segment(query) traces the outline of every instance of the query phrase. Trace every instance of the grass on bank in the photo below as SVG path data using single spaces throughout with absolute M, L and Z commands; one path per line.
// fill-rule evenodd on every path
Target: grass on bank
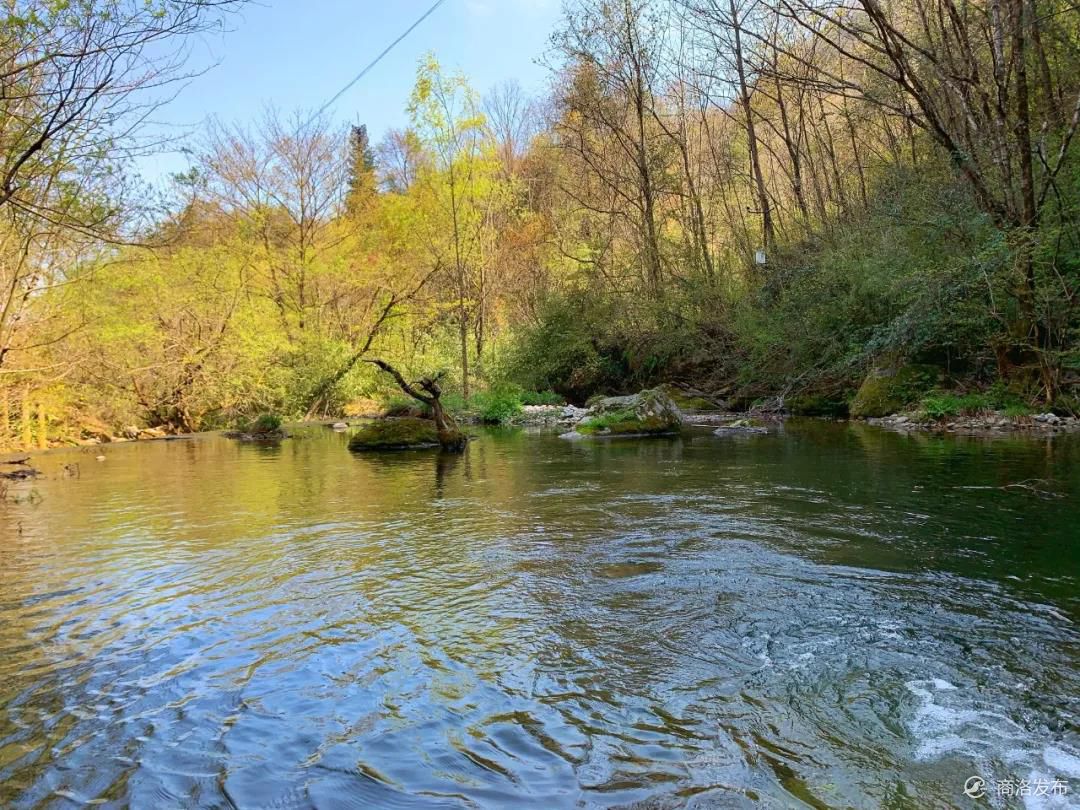
M 1001 412 L 1006 416 L 1013 418 L 1031 416 L 1035 411 L 1018 397 L 999 386 L 994 386 L 984 392 L 971 392 L 965 393 L 941 391 L 933 391 L 922 399 L 917 412 L 920 416 L 930 420 L 940 420 L 957 417 L 972 416 L 992 412 Z

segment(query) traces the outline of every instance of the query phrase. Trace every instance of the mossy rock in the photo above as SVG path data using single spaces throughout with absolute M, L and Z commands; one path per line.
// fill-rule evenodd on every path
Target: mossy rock
M 682 427 L 682 416 L 680 410 L 661 388 L 645 390 L 635 395 L 620 397 L 608 397 L 597 402 L 590 408 L 590 412 L 576 427 L 577 431 L 585 435 L 655 435 L 677 433 Z
M 706 411 L 719 409 L 717 403 L 710 399 L 703 396 L 691 394 L 672 385 L 667 384 L 660 387 L 678 408 L 684 411 Z
M 913 364 L 890 369 L 874 369 L 863 382 L 850 406 L 850 414 L 855 417 L 880 417 L 898 412 L 906 406 L 919 401 L 924 394 L 933 389 L 938 382 L 940 371 L 936 366 Z
M 440 446 L 437 430 L 433 421 L 410 417 L 376 421 L 365 426 L 350 439 L 349 446 L 350 451 L 370 451 L 426 449 Z
M 788 398 L 785 404 L 790 414 L 798 416 L 833 417 L 846 417 L 849 413 L 850 405 L 846 399 L 820 394 L 808 394 Z

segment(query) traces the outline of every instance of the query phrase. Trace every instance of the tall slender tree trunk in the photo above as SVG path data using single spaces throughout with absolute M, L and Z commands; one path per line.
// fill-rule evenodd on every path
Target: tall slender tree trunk
M 765 184 L 761 165 L 751 102 L 746 73 L 741 36 L 741 21 L 739 20 L 735 0 L 728 0 L 734 37 L 736 70 L 739 83 L 741 107 L 744 113 L 750 159 L 757 192 L 758 204 L 762 220 L 763 246 L 767 251 L 773 242 L 774 232 L 770 203 Z
M 0 443 L 7 439 L 10 434 L 10 425 L 11 417 L 9 391 L 5 388 L 0 389 Z
M 627 0 L 624 4 L 624 20 L 627 32 L 627 50 L 633 66 L 633 101 L 636 120 L 636 154 L 645 232 L 644 256 L 649 284 L 655 296 L 660 294 L 662 282 L 662 269 L 656 220 L 656 197 L 649 155 L 646 122 L 646 90 L 637 39 L 634 29 L 635 11 Z

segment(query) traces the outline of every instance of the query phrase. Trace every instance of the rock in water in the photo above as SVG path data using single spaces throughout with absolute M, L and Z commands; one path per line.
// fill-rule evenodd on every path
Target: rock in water
M 349 449 L 356 452 L 365 451 L 427 449 L 441 446 L 435 423 L 431 420 L 409 417 L 380 420 L 366 425 L 350 439 Z
M 681 429 L 683 421 L 682 412 L 661 388 L 644 390 L 635 395 L 604 398 L 593 404 L 588 413 L 576 426 L 576 432 L 587 435 L 657 435 L 678 433 Z
M 940 375 L 940 370 L 933 366 L 925 365 L 908 365 L 897 368 L 881 368 L 872 370 L 860 387 L 850 407 L 851 417 L 881 417 L 899 412 L 907 405 L 916 401 L 936 384 Z
M 714 435 L 721 436 L 728 435 L 767 434 L 768 430 L 764 427 L 752 425 L 748 420 L 742 419 L 719 427 L 714 431 Z

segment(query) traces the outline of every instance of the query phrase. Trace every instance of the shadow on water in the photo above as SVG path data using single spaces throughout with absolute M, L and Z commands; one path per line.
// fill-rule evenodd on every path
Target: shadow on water
M 1064 780 L 1080 791 L 1080 587 L 1080 442 L 1075 438 L 985 440 L 891 433 L 867 426 L 793 421 L 771 435 L 717 437 L 702 429 L 675 439 L 564 442 L 548 432 L 484 430 L 461 457 L 431 452 L 349 455 L 346 435 L 314 427 L 279 445 L 244 445 L 213 436 L 106 448 L 103 463 L 78 450 L 41 455 L 40 503 L 0 504 L 0 807 L 48 807 L 93 801 L 106 806 L 369 807 L 963 807 L 966 778 Z M 79 463 L 81 477 L 63 477 L 64 464 Z M 1040 800 L 1066 807 L 1074 795 Z

